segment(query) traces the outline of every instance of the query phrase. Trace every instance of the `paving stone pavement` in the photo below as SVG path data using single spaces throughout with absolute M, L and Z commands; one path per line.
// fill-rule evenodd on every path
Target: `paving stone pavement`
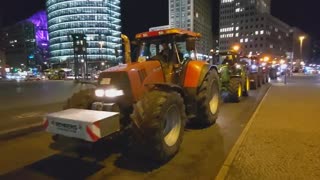
M 269 91 L 253 119 L 251 119 L 252 123 L 239 148 L 231 164 L 228 169 L 225 179 L 230 180 L 256 180 L 265 179 L 269 180 L 284 179 L 295 179 L 320 180 L 320 78 L 315 76 L 311 77 L 302 76 L 300 77 L 295 77 L 289 81 L 287 85 L 273 85 Z

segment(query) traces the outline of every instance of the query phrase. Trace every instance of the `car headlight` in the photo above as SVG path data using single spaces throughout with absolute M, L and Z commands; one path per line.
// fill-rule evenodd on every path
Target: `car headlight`
M 98 97 L 109 97 L 111 98 L 120 96 L 124 95 L 124 94 L 123 90 L 113 89 L 105 89 L 107 90 L 102 89 L 99 89 L 95 90 L 95 95 Z

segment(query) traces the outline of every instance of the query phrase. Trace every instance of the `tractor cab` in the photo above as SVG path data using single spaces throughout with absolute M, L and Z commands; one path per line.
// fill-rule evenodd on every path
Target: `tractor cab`
M 246 71 L 248 64 L 246 61 L 242 61 L 240 58 L 239 54 L 235 51 L 229 50 L 231 51 L 225 51 L 217 53 L 214 58 L 218 59 L 215 61 L 218 63 L 220 70 L 227 69 L 228 69 L 227 73 L 231 72 L 230 71 L 230 69 L 233 73 L 231 74 L 239 74 L 239 75 L 244 71 Z
M 174 29 L 170 29 L 155 31 L 140 33 L 136 35 L 136 39 L 138 43 L 138 49 L 136 57 L 137 57 L 136 61 L 139 62 L 155 60 L 159 60 L 164 71 L 166 78 L 167 82 L 175 81 L 173 77 L 182 71 L 183 67 L 189 60 L 198 58 L 193 54 L 196 54 L 195 41 L 200 38 L 200 34 L 193 32 L 175 28 Z
M 248 70 L 251 74 L 251 72 L 256 72 L 260 71 L 261 67 L 261 65 L 258 58 L 253 56 L 251 57 L 241 57 L 240 60 L 242 62 L 246 64 L 247 64 Z
M 218 64 L 223 65 L 227 64 L 232 65 L 236 63 L 240 63 L 239 56 L 235 51 L 222 51 L 224 52 L 220 52 L 215 55 L 216 61 Z

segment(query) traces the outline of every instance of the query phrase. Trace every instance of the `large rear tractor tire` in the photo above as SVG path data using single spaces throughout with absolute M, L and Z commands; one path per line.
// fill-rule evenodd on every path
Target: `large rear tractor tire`
M 259 89 L 262 85 L 262 79 L 261 75 L 257 74 L 258 85 Z
M 276 69 L 271 69 L 269 73 L 270 79 L 273 80 L 277 79 L 277 73 Z
M 185 108 L 183 100 L 180 94 L 176 92 L 167 92 L 159 90 L 153 90 L 146 94 L 140 101 L 135 104 L 131 117 L 134 123 L 132 128 L 136 146 L 140 146 L 136 149 L 146 157 L 161 163 L 170 160 L 178 151 L 183 138 L 183 136 L 186 118 Z
M 243 88 L 241 80 L 241 78 L 231 78 L 228 86 L 229 100 L 231 102 L 240 102 L 240 98 L 242 97 L 243 89 L 241 88 Z
M 248 76 L 246 76 L 244 86 L 242 95 L 245 97 L 248 97 L 249 95 L 250 85 L 250 81 Z
M 266 78 L 264 73 L 261 73 L 261 78 L 262 84 L 266 84 Z
M 73 94 L 67 101 L 65 105 L 64 104 L 63 109 L 75 108 L 80 109 L 90 109 L 92 104 L 94 100 L 94 90 L 92 89 L 85 89 L 87 90 L 82 90 L 78 92 Z
M 220 99 L 219 84 L 219 77 L 216 71 L 214 70 L 210 70 L 204 79 L 202 84 L 199 89 L 196 99 L 197 99 L 197 117 L 192 123 L 197 125 L 198 126 L 205 126 L 203 127 L 209 126 L 215 123 L 218 116 L 220 106 L 221 102 L 220 103 L 221 97 Z
M 251 81 L 251 85 L 250 86 L 252 90 L 256 90 L 258 87 L 258 78 L 257 74 L 253 74 L 252 76 L 251 74 L 253 81 Z
M 266 72 L 264 75 L 266 84 L 269 83 L 269 76 Z

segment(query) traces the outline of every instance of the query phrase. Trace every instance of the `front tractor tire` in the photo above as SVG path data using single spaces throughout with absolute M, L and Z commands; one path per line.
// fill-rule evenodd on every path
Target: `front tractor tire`
M 231 78 L 228 86 L 229 100 L 231 102 L 236 102 L 236 103 L 240 102 L 240 98 L 242 97 L 243 93 L 243 86 L 241 80 L 241 78 Z
M 94 90 L 92 89 L 85 89 L 87 90 L 82 90 L 78 92 L 73 94 L 67 101 L 65 105 L 64 104 L 63 109 L 77 108 L 78 109 L 90 109 L 92 104 L 94 100 Z
M 84 90 L 80 90 L 79 92 L 73 94 L 67 101 L 64 105 L 63 108 L 64 110 L 72 108 L 81 109 L 90 109 L 91 107 L 92 102 L 93 104 L 94 90 L 92 89 L 88 89 Z M 61 135 L 58 135 L 56 134 L 52 136 L 52 140 L 55 142 L 59 142 L 60 140 Z
M 159 90 L 152 90 L 145 95 L 142 99 L 135 104 L 131 117 L 134 123 L 133 128 L 133 134 L 139 151 L 149 158 L 161 163 L 170 160 L 178 151 L 183 138 L 183 136 L 186 118 L 185 107 L 183 100 L 180 94 L 176 92 L 167 92 Z
M 253 91 L 254 90 L 258 89 L 259 85 L 258 86 L 259 81 L 258 83 L 258 78 L 257 74 L 251 74 L 250 76 L 252 80 L 250 83 L 250 87 Z
M 204 79 L 201 86 L 200 87 L 197 96 L 197 116 L 196 120 L 192 123 L 197 125 L 200 126 L 205 126 L 203 127 L 209 126 L 215 123 L 218 116 L 219 111 L 221 102 L 220 104 L 221 97 L 220 99 L 219 84 L 219 77 L 216 71 L 214 70 L 210 70 Z

